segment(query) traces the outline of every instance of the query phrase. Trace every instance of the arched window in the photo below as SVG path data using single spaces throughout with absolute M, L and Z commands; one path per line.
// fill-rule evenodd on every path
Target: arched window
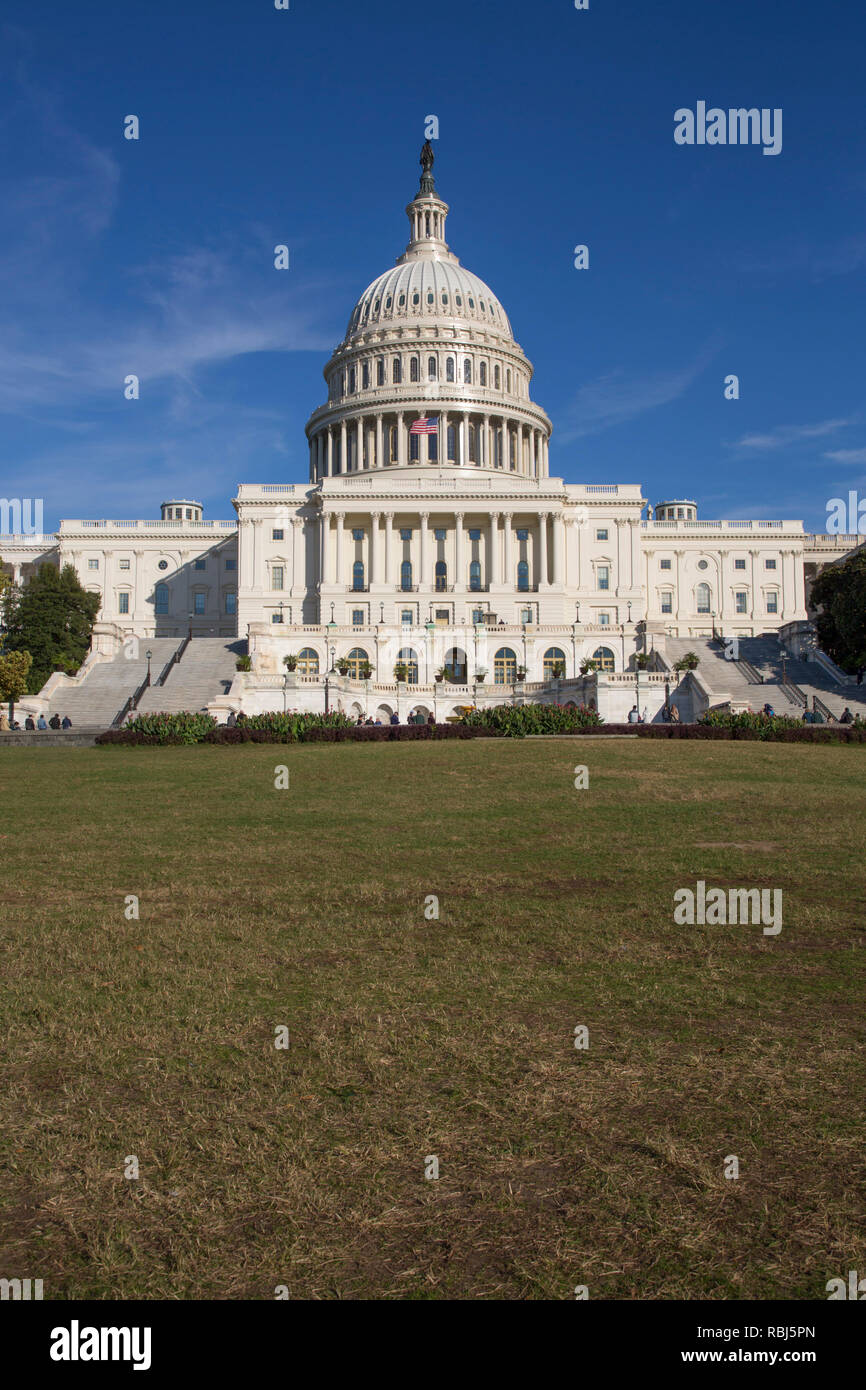
M 394 384 L 402 384 L 402 368 L 401 359 L 398 357 L 393 359 L 392 378 Z
M 481 565 L 479 561 L 474 560 L 470 562 L 469 571 L 469 587 L 471 591 L 481 591 Z
M 436 380 L 438 377 L 438 366 L 437 359 L 432 356 L 428 358 L 428 380 Z
M 349 392 L 354 393 L 356 389 L 356 370 L 353 366 L 349 372 Z
M 385 359 L 380 357 L 377 362 L 377 385 L 382 386 L 385 384 Z
M 527 560 L 520 560 L 517 566 L 517 590 L 523 592 L 529 591 L 529 566 Z
M 437 592 L 444 592 L 447 588 L 447 567 L 446 562 L 441 560 L 436 562 L 435 567 L 435 588 Z
M 401 574 L 401 589 L 409 592 L 412 588 L 412 563 L 409 559 L 401 562 L 400 576 Z
M 477 462 L 477 430 L 475 425 L 470 423 L 468 433 L 468 453 L 469 461 L 473 463 Z
M 701 583 L 697 585 L 696 593 L 697 601 L 697 612 L 700 614 L 709 614 L 711 610 L 711 593 L 709 585 Z
M 596 663 L 598 670 L 605 671 L 614 671 L 615 667 L 615 660 L 613 651 L 606 647 L 599 647 L 593 654 L 593 659 Z
M 318 655 L 314 649 L 310 648 L 303 648 L 299 654 L 298 658 L 297 669 L 299 674 L 310 675 L 319 675 L 319 660 Z
M 565 675 L 565 654 L 563 650 L 553 646 L 545 652 L 543 660 L 543 677 L 545 681 L 556 678 L 558 674 Z
M 452 648 L 446 653 L 443 665 L 446 679 L 450 682 L 456 684 L 462 684 L 466 682 L 467 664 L 465 652 L 457 648 Z
M 363 591 L 365 587 L 365 575 L 364 562 L 361 560 L 356 560 L 353 564 L 353 581 L 352 586 L 354 591 Z
M 485 388 L 487 384 L 487 366 L 485 362 L 481 362 L 479 370 L 480 380 L 480 385 Z
M 507 392 L 511 393 L 512 387 L 512 376 L 511 371 L 512 370 L 508 369 L 506 375 L 506 386 Z
M 517 667 L 516 656 L 513 650 L 509 648 L 501 648 L 496 653 L 494 659 L 494 683 L 499 684 L 513 683 L 516 679 L 516 671 Z
M 446 380 L 449 382 L 455 382 L 455 363 L 453 358 L 449 357 L 446 362 Z
M 155 614 L 160 615 L 167 615 L 169 612 L 169 591 L 168 586 L 164 583 L 158 583 L 155 587 Z
M 464 359 L 463 374 L 464 384 L 471 384 L 472 380 L 472 365 L 470 359 Z
M 419 382 L 419 361 L 417 357 L 413 356 L 410 360 L 410 382 Z
M 361 666 L 368 663 L 368 657 L 366 651 L 360 648 L 353 648 L 345 659 L 348 663 L 349 669 L 347 674 L 352 678 L 357 680 L 362 678 Z
M 494 385 L 495 389 L 499 389 L 501 380 L 500 369 L 498 363 L 494 368 Z
M 370 387 L 370 365 L 368 362 L 364 362 L 362 369 L 362 380 L 363 388 L 366 389 Z
M 398 654 L 397 661 L 405 664 L 407 668 L 407 681 L 411 684 L 418 684 L 418 664 L 417 655 L 413 649 L 409 648 L 402 648 Z

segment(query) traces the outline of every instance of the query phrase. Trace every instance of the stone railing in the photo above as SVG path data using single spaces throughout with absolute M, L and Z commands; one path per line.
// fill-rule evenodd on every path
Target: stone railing
M 117 530 L 141 530 L 210 531 L 237 530 L 237 521 L 149 520 L 62 520 L 60 526 L 60 533 L 84 529 Z
M 803 521 L 789 520 L 680 520 L 641 521 L 642 530 L 652 532 L 699 532 L 703 530 L 718 530 L 731 532 L 777 530 L 781 529 L 803 533 Z

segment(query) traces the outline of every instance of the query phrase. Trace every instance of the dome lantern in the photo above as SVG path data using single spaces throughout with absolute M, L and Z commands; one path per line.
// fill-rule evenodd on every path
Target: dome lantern
M 410 242 L 403 256 L 399 258 L 397 264 L 421 257 L 446 259 L 456 262 L 445 241 L 445 223 L 449 207 L 437 194 L 432 169 L 434 158 L 432 147 L 428 140 L 422 149 L 420 161 L 422 169 L 419 192 L 406 209 L 410 224 Z

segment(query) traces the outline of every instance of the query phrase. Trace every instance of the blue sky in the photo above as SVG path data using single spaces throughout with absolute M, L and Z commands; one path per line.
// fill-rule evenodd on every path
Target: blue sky
M 696 496 L 704 517 L 798 517 L 823 530 L 827 498 L 866 487 L 866 312 L 866 127 L 862 106 L 866 14 L 853 0 L 730 0 L 725 6 L 598 0 L 579 13 L 571 0 L 439 0 L 434 8 L 393 0 L 293 0 L 287 13 L 268 0 L 151 0 L 145 5 L 6 2 L 0 29 L 0 495 L 44 498 L 46 528 L 63 517 L 152 517 L 168 495 L 197 497 L 210 517 L 228 517 L 238 482 L 305 481 L 309 464 L 303 423 L 325 396 L 321 371 L 361 291 L 403 251 L 409 230 L 403 209 L 416 190 L 425 116 L 438 115 L 437 188 L 450 204 L 449 245 L 500 297 L 535 371 L 533 395 L 554 421 L 550 470 L 572 482 L 641 482 L 648 497 Z M 783 151 L 773 157 L 752 146 L 678 146 L 673 139 L 675 109 L 715 106 L 783 109 Z M 291 270 L 272 268 L 276 243 L 291 247 Z M 141 376 L 141 400 L 123 400 L 126 374 Z M 590 246 L 590 269 L 573 268 L 575 244 Z M 123 118 L 138 115 L 141 139 L 123 139 Z M 739 376 L 740 400 L 724 400 L 726 374 Z

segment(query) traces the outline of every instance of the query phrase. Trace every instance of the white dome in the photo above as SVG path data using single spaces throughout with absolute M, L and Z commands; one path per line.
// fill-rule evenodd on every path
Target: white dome
M 455 257 L 441 258 L 434 255 L 421 257 L 400 263 L 374 280 L 361 296 L 349 320 L 346 337 L 380 326 L 419 319 L 454 320 L 473 323 L 512 339 L 510 323 L 501 303 L 481 279 L 461 266 Z

